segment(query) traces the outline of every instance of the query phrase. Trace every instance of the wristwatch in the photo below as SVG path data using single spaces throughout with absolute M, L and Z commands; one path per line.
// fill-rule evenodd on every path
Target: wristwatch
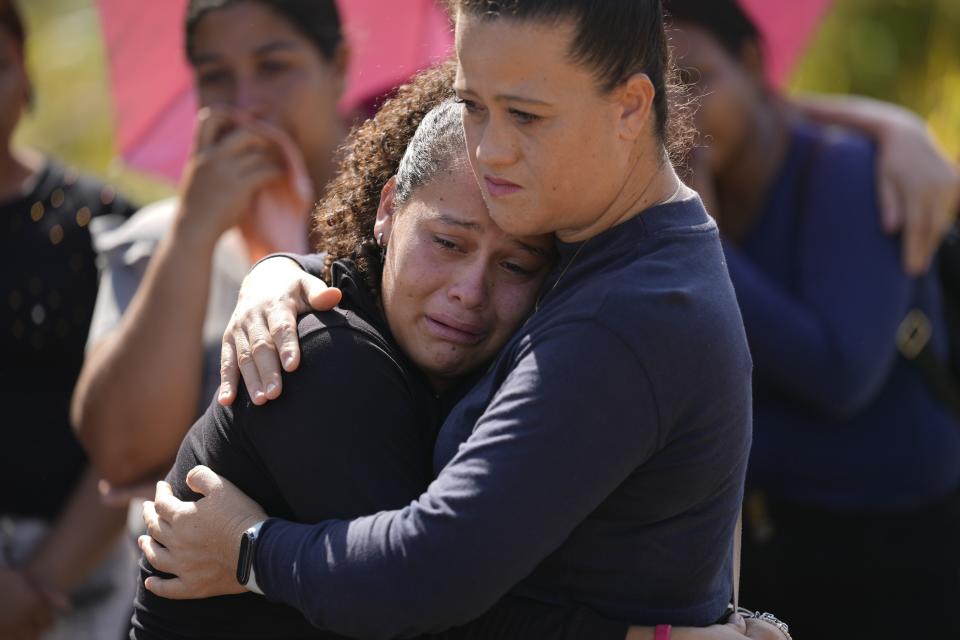
M 251 591 L 260 595 L 264 594 L 257 584 L 253 564 L 256 547 L 260 530 L 265 521 L 261 521 L 248 529 L 241 534 L 239 555 L 236 574 L 237 581 Z

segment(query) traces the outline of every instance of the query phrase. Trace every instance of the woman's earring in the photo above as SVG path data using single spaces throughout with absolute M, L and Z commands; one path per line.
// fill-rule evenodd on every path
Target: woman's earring
M 383 240 L 383 233 L 382 231 L 376 236 L 377 243 L 380 248 L 381 265 L 383 265 L 385 261 L 386 246 Z

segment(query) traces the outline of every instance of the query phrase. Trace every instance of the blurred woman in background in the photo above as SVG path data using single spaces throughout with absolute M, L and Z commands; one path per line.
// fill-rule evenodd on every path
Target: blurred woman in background
M 97 291 L 97 271 L 89 226 L 95 220 L 127 218 L 134 209 L 110 188 L 33 150 L 13 147 L 12 136 L 34 96 L 25 63 L 26 30 L 13 0 L 0 0 L 0 220 L 4 230 L 0 237 L 0 298 L 4 309 L 0 331 L 0 394 L 4 407 L 0 465 L 0 638 L 111 638 L 119 635 L 132 593 L 132 553 L 117 544 L 125 513 L 99 505 L 95 476 L 88 470 L 86 458 L 69 427 L 69 401 L 81 364 Z
M 98 233 L 98 247 L 107 262 L 89 341 L 88 360 L 75 393 L 73 409 L 78 432 L 99 472 L 113 485 L 128 486 L 164 472 L 172 462 L 184 434 L 210 401 L 218 382 L 219 343 L 243 277 L 253 261 L 272 251 L 301 249 L 307 246 L 307 215 L 332 173 L 335 153 L 345 129 L 337 110 L 348 60 L 339 16 L 334 0 L 192 0 L 187 5 L 185 27 L 186 54 L 193 71 L 199 103 L 195 146 L 185 170 L 179 199 L 148 207 L 120 228 Z
M 959 637 L 955 608 L 960 596 L 960 424 L 915 364 L 898 352 L 898 328 L 918 311 L 930 321 L 929 357 L 946 359 L 946 341 L 939 282 L 933 270 L 915 279 L 902 270 L 899 240 L 884 233 L 881 222 L 875 145 L 860 134 L 828 128 L 802 118 L 766 86 L 758 31 L 734 0 L 667 0 L 680 64 L 695 83 L 701 102 L 697 125 L 704 142 L 693 158 L 694 183 L 721 229 L 728 266 L 741 307 L 755 365 L 754 441 L 750 464 L 743 596 L 784 616 L 798 637 L 835 638 Z M 925 611 L 923 616 L 899 615 L 888 606 L 903 612 Z

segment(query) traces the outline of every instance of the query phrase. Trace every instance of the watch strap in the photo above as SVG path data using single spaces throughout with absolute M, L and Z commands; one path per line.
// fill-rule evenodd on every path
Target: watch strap
M 257 542 L 260 530 L 265 521 L 261 521 L 246 530 L 241 534 L 240 547 L 237 565 L 236 578 L 238 583 L 249 588 L 249 584 L 254 574 L 253 564 Z

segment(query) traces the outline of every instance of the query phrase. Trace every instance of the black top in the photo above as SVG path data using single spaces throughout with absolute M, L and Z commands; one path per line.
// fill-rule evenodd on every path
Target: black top
M 3 311 L 0 326 L 0 386 L 3 404 L 3 443 L 0 447 L 0 513 L 51 519 L 59 512 L 85 465 L 85 457 L 69 426 L 69 404 L 74 385 L 82 365 L 87 335 L 97 293 L 98 278 L 95 256 L 88 224 L 95 218 L 110 215 L 129 217 L 135 210 L 110 187 L 49 162 L 29 194 L 0 204 L 0 274 L 0 307 Z
M 338 310 L 304 315 L 298 321 L 303 360 L 295 374 L 283 374 L 284 394 L 263 407 L 254 406 L 243 389 L 232 407 L 225 408 L 214 402 L 187 434 L 168 478 L 176 496 L 187 501 L 200 498 L 186 487 L 185 476 L 195 465 L 204 464 L 226 477 L 269 511 L 303 522 L 315 522 L 331 517 L 348 517 L 404 505 L 428 484 L 433 441 L 441 418 L 440 405 L 422 374 L 409 363 L 389 338 L 376 303 L 348 263 L 336 263 L 335 281 L 345 294 Z M 163 600 L 146 591 L 141 582 L 155 571 L 143 560 L 134 618 L 133 638 L 275 638 L 338 637 L 318 631 L 294 609 L 252 594 L 193 601 Z
M 204 464 L 228 478 L 269 512 L 302 522 L 317 522 L 330 518 L 345 518 L 401 507 L 421 493 L 431 480 L 431 456 L 438 427 L 456 397 L 437 398 L 421 372 L 397 349 L 376 303 L 349 261 L 334 264 L 334 282 L 344 293 L 339 310 L 302 315 L 298 326 L 302 351 L 301 365 L 293 375 L 284 373 L 282 397 L 261 407 L 253 405 L 243 389 L 231 409 L 213 403 L 187 435 L 168 478 L 178 499 L 200 499 L 185 485 L 185 475 L 195 465 Z M 142 582 L 156 571 L 142 558 L 131 638 L 341 638 L 313 627 L 297 610 L 250 593 L 189 601 L 166 600 L 149 593 Z M 562 637 L 573 628 L 613 629 L 608 638 L 620 640 L 625 636 L 625 625 L 594 620 L 582 610 L 548 607 L 518 600 L 503 602 L 476 625 L 444 635 L 451 638 Z

